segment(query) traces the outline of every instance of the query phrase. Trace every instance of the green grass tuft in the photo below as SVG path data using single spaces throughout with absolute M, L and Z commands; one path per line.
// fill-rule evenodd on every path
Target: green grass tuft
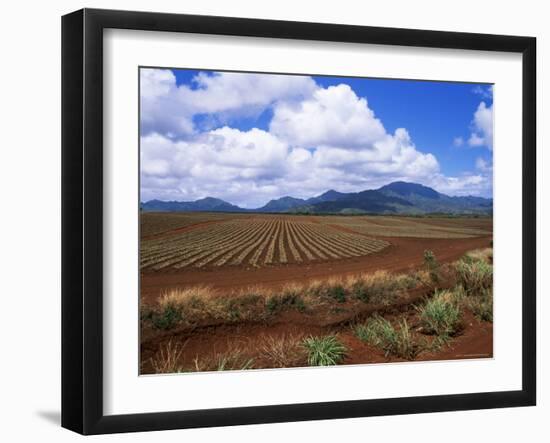
M 335 335 L 329 335 L 331 336 L 319 337 L 308 337 L 303 341 L 303 345 L 308 354 L 308 364 L 311 366 L 324 366 L 335 365 L 339 363 L 344 359 L 347 349 L 338 339 Z
M 450 336 L 457 332 L 461 321 L 461 311 L 451 291 L 444 291 L 435 294 L 433 298 L 428 301 L 424 306 L 420 308 L 420 319 L 424 327 L 428 333 L 433 333 L 439 336 Z
M 493 322 L 493 293 L 492 289 L 486 289 L 482 294 L 472 297 L 468 297 L 465 301 L 466 306 L 470 309 L 477 318 L 482 321 Z
M 404 318 L 399 322 L 399 327 L 395 329 L 389 321 L 379 316 L 375 316 L 368 320 L 365 324 L 355 327 L 355 333 L 359 339 L 366 342 L 371 345 L 384 350 L 386 356 L 393 355 L 407 359 L 412 359 L 418 354 L 418 347 L 412 338 L 409 326 L 407 322 Z
M 455 268 L 458 282 L 464 289 L 468 295 L 482 295 L 485 290 L 492 288 L 493 282 L 493 266 L 485 261 L 467 257 L 469 258 L 464 258 L 456 263 Z

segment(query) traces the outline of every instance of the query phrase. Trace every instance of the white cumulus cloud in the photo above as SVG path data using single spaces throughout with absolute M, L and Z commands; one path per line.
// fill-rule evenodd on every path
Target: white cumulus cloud
M 493 149 L 493 106 L 487 106 L 485 102 L 481 102 L 474 114 L 472 125 L 473 130 L 469 139 L 468 142 L 470 146 L 485 146 L 491 150 Z
M 468 173 L 458 176 L 446 176 L 442 174 L 436 174 L 423 184 L 434 187 L 440 192 L 451 195 L 462 196 L 466 196 L 470 195 L 477 196 L 492 196 L 492 175 L 489 175 L 481 173 Z
M 371 148 L 365 149 L 323 146 L 315 149 L 292 147 L 285 141 L 270 133 L 256 128 L 246 131 L 223 127 L 200 135 L 192 140 L 174 140 L 159 134 L 151 134 L 141 137 L 142 189 L 142 201 L 154 198 L 166 199 L 193 200 L 207 196 L 215 196 L 246 207 L 259 207 L 269 200 L 286 195 L 307 198 L 332 188 L 348 192 L 377 187 L 394 180 L 422 181 L 439 172 L 439 164 L 433 155 L 419 152 L 412 143 L 408 134 L 404 129 L 398 129 L 394 135 L 387 134 Z M 164 184 L 176 182 L 177 186 L 170 188 Z
M 141 200 L 194 200 L 208 196 L 220 198 L 243 207 L 255 208 L 263 205 L 269 200 L 287 195 L 306 198 L 334 189 L 345 193 L 375 188 L 396 180 L 415 181 L 455 195 L 474 194 L 487 194 L 492 182 L 487 171 L 479 167 L 477 172 L 449 178 L 442 173 L 436 156 L 418 149 L 406 129 L 400 128 L 389 134 L 364 97 L 359 97 L 346 83 L 323 88 L 310 77 L 230 73 L 198 74 L 190 84 L 177 85 L 175 77 L 171 70 L 141 69 Z M 474 115 L 473 134 L 468 143 L 492 144 L 492 109 L 482 102 Z M 235 128 L 240 118 L 259 115 L 269 107 L 274 113 L 267 129 L 252 128 L 247 130 Z
M 178 86 L 174 74 L 169 70 L 143 68 L 140 72 L 141 106 L 141 135 L 155 132 L 162 133 L 172 138 L 179 138 L 195 135 L 198 130 L 193 120 L 196 115 L 204 114 L 216 122 L 226 123 L 243 116 L 258 115 L 268 107 L 279 101 L 285 100 L 289 101 L 302 99 L 309 96 L 316 88 L 315 82 L 311 77 L 282 75 L 266 75 L 224 72 L 211 74 L 199 73 L 193 80 L 192 85 L 183 84 Z
M 306 147 L 327 146 L 345 146 L 349 148 L 370 148 L 374 142 L 382 139 L 385 135 L 385 130 L 380 120 L 375 117 L 374 113 L 368 106 L 366 99 L 358 97 L 352 89 L 346 84 L 325 88 L 318 88 L 313 94 L 311 98 L 295 103 L 280 102 L 274 109 L 274 115 L 270 125 L 270 131 L 293 145 Z

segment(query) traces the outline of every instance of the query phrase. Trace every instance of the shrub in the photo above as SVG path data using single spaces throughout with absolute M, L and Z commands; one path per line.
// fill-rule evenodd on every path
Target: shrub
M 491 289 L 487 289 L 480 295 L 473 297 L 468 297 L 466 301 L 466 306 L 473 312 L 476 317 L 482 321 L 493 322 L 493 293 Z
M 222 304 L 225 318 L 231 321 L 236 321 L 249 319 L 257 317 L 259 314 L 260 301 L 263 301 L 262 297 L 255 293 L 244 293 L 238 296 L 230 296 L 223 299 Z
M 340 284 L 335 284 L 337 285 L 332 285 L 327 288 L 326 291 L 326 296 L 330 297 L 330 298 L 334 299 L 340 303 L 344 303 L 346 300 L 346 291 L 342 285 Z
M 346 289 L 342 281 L 338 279 L 333 278 L 326 281 L 317 281 L 310 284 L 306 290 L 309 294 L 323 299 L 327 299 L 330 301 L 335 300 L 341 303 L 346 302 Z
M 435 284 L 440 283 L 439 266 L 440 266 L 432 250 L 424 250 L 424 264 L 429 274 L 431 281 Z
M 212 292 L 210 288 L 203 286 L 198 286 L 186 289 L 174 289 L 162 295 L 159 301 L 158 307 L 151 316 L 151 320 L 154 327 L 158 329 L 170 329 L 176 326 L 178 323 L 185 322 L 191 323 L 207 316 L 220 317 L 220 307 L 217 301 L 212 296 Z
M 176 289 L 163 294 L 159 301 L 158 307 L 151 313 L 145 313 L 157 329 L 169 329 L 180 323 L 192 324 L 208 318 L 236 321 L 250 319 L 261 318 L 264 311 L 264 296 L 254 290 L 248 289 L 236 294 L 228 294 L 224 296 L 216 296 L 210 288 L 199 286 L 186 289 Z
M 285 291 L 281 294 L 273 295 L 268 298 L 265 303 L 266 310 L 270 314 L 274 314 L 282 311 L 286 309 L 295 309 L 301 312 L 305 311 L 306 307 L 304 300 L 301 295 L 296 292 L 292 291 Z
M 141 306 L 140 313 L 140 321 L 144 322 L 145 321 L 151 321 L 155 313 L 155 312 L 151 307 L 144 305 L 146 306 Z
M 454 298 L 456 296 L 450 291 L 444 291 L 438 293 L 423 306 L 420 310 L 420 319 L 424 327 L 428 333 L 434 333 L 441 336 L 449 336 L 455 333 L 458 329 L 461 319 L 461 314 L 460 309 Z
M 371 294 L 370 294 L 368 286 L 365 284 L 364 280 L 361 279 L 356 281 L 351 284 L 350 292 L 353 297 L 366 303 L 370 301 Z
M 385 271 L 378 271 L 373 274 L 369 274 L 363 275 L 358 278 L 353 278 L 349 279 L 350 292 L 353 297 L 366 303 L 381 304 L 389 304 L 393 302 L 398 295 L 399 291 L 406 289 L 410 289 L 416 286 L 417 282 L 413 277 L 406 275 L 392 275 Z
M 168 330 L 174 328 L 183 319 L 183 315 L 180 307 L 173 305 L 168 305 L 158 312 L 153 312 L 150 318 L 152 323 L 153 327 L 157 329 Z
M 472 261 L 480 260 L 488 263 L 492 263 L 493 257 L 493 249 L 491 248 L 486 248 L 482 249 L 478 249 L 467 252 L 463 258 L 464 259 Z
M 438 267 L 438 263 L 434 253 L 430 250 L 425 250 L 424 253 L 424 262 L 426 266 L 428 269 L 432 269 Z
M 395 331 L 390 322 L 379 316 L 376 315 L 369 319 L 365 324 L 356 326 L 355 329 L 355 333 L 360 340 L 364 341 L 373 346 L 385 348 L 385 343 L 394 342 L 395 335 Z
M 344 359 L 347 349 L 338 339 L 335 335 L 329 335 L 331 336 L 319 337 L 308 337 L 303 341 L 303 345 L 308 354 L 307 362 L 311 366 L 323 366 L 336 365 Z
M 418 347 L 412 338 L 407 321 L 403 318 L 399 323 L 399 328 L 395 329 L 389 321 L 379 316 L 375 316 L 368 320 L 365 325 L 360 325 L 355 328 L 355 333 L 359 339 L 383 350 L 386 356 L 393 355 L 407 359 L 412 359 L 418 354 Z
M 492 288 L 493 282 L 493 266 L 485 261 L 469 258 L 471 259 L 462 259 L 455 264 L 455 268 L 457 276 L 457 281 L 464 289 L 468 295 L 476 295 L 483 294 L 485 290 Z

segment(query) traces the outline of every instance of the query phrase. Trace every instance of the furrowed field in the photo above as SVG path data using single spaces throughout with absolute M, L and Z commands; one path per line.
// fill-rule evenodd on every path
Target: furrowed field
M 168 268 L 178 269 L 187 267 L 224 266 L 244 265 L 253 267 L 324 260 L 336 260 L 349 257 L 364 256 L 377 252 L 388 246 L 388 242 L 353 233 L 341 231 L 332 226 L 308 222 L 296 221 L 282 217 L 232 220 L 201 226 L 189 231 L 154 239 L 142 241 L 141 269 L 158 270 Z
M 416 360 L 465 358 L 469 355 L 492 356 L 492 218 L 486 217 L 309 216 L 301 215 L 237 213 L 142 213 L 140 217 L 141 373 L 179 372 Z M 318 361 L 320 355 L 331 358 Z
M 480 219 L 473 221 L 437 219 L 422 221 L 411 218 L 384 217 L 380 216 L 360 217 L 319 216 L 315 217 L 225 214 L 193 213 L 178 214 L 168 213 L 142 213 L 140 266 L 142 271 L 175 270 L 190 267 L 250 266 L 257 267 L 270 265 L 301 264 L 364 256 L 379 252 L 391 244 L 380 237 L 398 237 L 448 239 L 472 238 L 490 234 L 490 219 Z

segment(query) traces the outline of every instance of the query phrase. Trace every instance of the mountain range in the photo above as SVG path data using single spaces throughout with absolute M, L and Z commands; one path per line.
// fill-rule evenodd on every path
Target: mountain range
M 419 184 L 397 181 L 373 190 L 368 190 L 352 193 L 343 193 L 332 190 L 308 199 L 303 199 L 287 196 L 272 200 L 260 208 L 252 209 L 245 209 L 217 198 L 209 197 L 190 202 L 151 200 L 141 204 L 141 210 L 149 212 L 195 212 L 200 211 L 223 212 L 303 213 L 316 214 L 406 214 L 417 215 L 433 213 L 468 214 L 492 214 L 494 200 L 480 197 L 468 196 L 450 196 L 440 193 L 433 189 Z

